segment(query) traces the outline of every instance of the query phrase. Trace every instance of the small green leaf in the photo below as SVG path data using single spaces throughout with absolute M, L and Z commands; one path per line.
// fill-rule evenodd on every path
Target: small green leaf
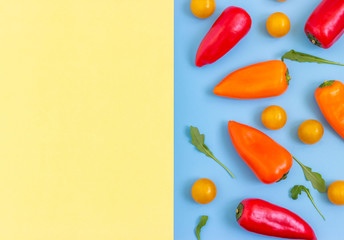
M 315 208 L 325 221 L 325 219 L 323 215 L 322 215 L 320 211 L 315 204 L 313 199 L 310 193 L 309 189 L 302 185 L 295 185 L 291 190 L 291 196 L 294 200 L 298 199 L 298 195 L 301 195 L 303 190 L 303 192 L 305 192 Z
M 292 61 L 303 62 L 304 62 L 323 63 L 337 65 L 344 66 L 344 64 L 339 63 L 331 61 L 314 56 L 307 54 L 299 52 L 293 51 L 295 50 L 290 50 L 290 51 L 285 53 L 282 57 L 281 60 L 284 61 L 284 59 L 288 59 Z
M 293 157 L 301 167 L 304 173 L 306 179 L 312 183 L 313 188 L 317 189 L 320 193 L 325 193 L 326 191 L 326 186 L 325 181 L 319 173 L 313 172 L 311 168 L 304 165 L 293 156 Z
M 217 160 L 213 154 L 205 144 L 204 145 L 205 138 L 204 134 L 200 134 L 200 133 L 197 127 L 190 126 L 191 139 L 192 137 L 191 142 L 199 151 L 203 153 L 207 156 L 213 159 L 219 164 L 234 178 L 235 178 L 233 174 L 229 171 L 227 167 L 226 167 L 218 160 Z
M 196 235 L 198 240 L 200 240 L 200 236 L 201 228 L 206 225 L 208 218 L 209 217 L 204 215 L 200 217 L 202 218 L 201 219 L 198 225 L 197 226 L 195 232 L 196 230 Z

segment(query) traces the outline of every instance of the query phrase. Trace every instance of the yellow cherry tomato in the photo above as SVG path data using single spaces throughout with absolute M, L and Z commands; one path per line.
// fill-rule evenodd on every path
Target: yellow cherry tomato
M 327 193 L 329 199 L 333 204 L 340 205 L 344 205 L 344 181 L 334 181 L 329 187 Z
M 281 129 L 286 124 L 287 120 L 287 115 L 285 111 L 282 107 L 274 105 L 273 105 L 264 109 L 261 116 L 261 120 L 264 126 L 268 128 L 268 129 L 275 130 Z
M 191 0 L 191 2 L 190 7 L 192 12 L 196 17 L 204 19 L 210 17 L 214 12 L 216 7 L 215 0 Z
M 279 12 L 278 12 L 271 14 L 268 18 L 266 23 L 266 27 L 269 34 L 274 37 L 282 37 L 286 35 L 289 32 L 290 28 L 290 22 L 288 16 L 283 13 Z
M 298 131 L 298 135 L 301 141 L 306 144 L 313 144 L 317 142 L 322 138 L 324 131 L 322 124 L 319 121 L 315 120 L 306 120 L 300 125 Z
M 191 192 L 193 198 L 197 203 L 204 204 L 211 203 L 209 202 L 213 201 L 216 196 L 217 190 L 215 185 L 211 180 L 206 178 L 203 178 L 198 180 L 193 184 Z
M 282 2 L 287 0 L 276 0 Z

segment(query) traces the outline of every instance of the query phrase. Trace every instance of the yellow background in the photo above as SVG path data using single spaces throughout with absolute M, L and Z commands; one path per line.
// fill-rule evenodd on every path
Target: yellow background
M 173 1 L 142 0 L 0 0 L 0 199 L 0 240 L 17 240 L 94 239 L 101 240 L 172 239 L 173 233 Z

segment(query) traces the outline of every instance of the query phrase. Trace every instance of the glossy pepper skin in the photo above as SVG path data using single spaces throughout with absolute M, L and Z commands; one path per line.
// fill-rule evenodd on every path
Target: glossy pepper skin
M 293 163 L 292 155 L 284 148 L 264 133 L 252 127 L 233 121 L 228 121 L 228 131 L 234 146 L 239 155 L 251 169 L 260 181 L 266 184 L 270 184 L 286 178 L 287 175 Z
M 237 7 L 232 6 L 225 9 L 219 17 L 212 26 L 206 35 L 203 39 L 198 49 L 195 62 L 196 66 L 201 67 L 207 64 L 210 64 L 216 61 L 224 55 L 236 45 L 250 30 L 252 21 L 248 13 L 244 9 Z
M 286 64 L 282 61 L 278 60 L 272 60 L 270 61 L 262 62 L 247 66 L 231 73 L 222 80 L 213 90 L 214 94 L 224 97 L 239 99 L 254 99 L 272 97 L 278 96 L 284 93 L 288 87 L 290 78 Z
M 294 213 L 286 209 L 263 200 L 259 199 L 244 199 L 239 205 L 236 211 L 236 215 L 237 221 L 239 225 L 248 231 L 264 235 L 292 239 L 296 239 L 315 240 L 317 239 L 314 232 L 310 226 L 300 217 Z
M 315 92 L 315 98 L 321 111 L 328 122 L 337 133 L 344 139 L 344 84 L 339 81 L 332 80 L 330 81 L 326 81 L 317 88 Z
M 304 29 L 307 36 L 312 43 L 318 46 L 326 49 L 330 47 L 341 37 L 344 32 L 344 0 L 323 0 L 312 13 L 307 21 Z

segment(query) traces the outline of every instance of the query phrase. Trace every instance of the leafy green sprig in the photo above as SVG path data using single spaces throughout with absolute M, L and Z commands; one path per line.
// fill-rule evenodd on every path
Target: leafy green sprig
M 297 159 L 293 156 L 292 156 L 296 162 L 300 165 L 304 173 L 306 180 L 310 181 L 313 187 L 321 193 L 325 193 L 326 191 L 326 186 L 325 181 L 319 173 L 315 172 L 313 172 L 311 168 L 304 165 Z
M 191 142 L 198 150 L 214 160 L 219 164 L 234 178 L 235 178 L 233 174 L 229 171 L 229 169 L 220 162 L 213 154 L 205 144 L 204 141 L 205 141 L 205 137 L 204 134 L 200 134 L 200 133 L 197 127 L 195 127 L 191 126 L 190 128 L 191 138 L 192 138 Z
M 284 61 L 284 59 L 287 59 L 292 61 L 303 62 L 323 63 L 327 64 L 331 64 L 335 65 L 344 66 L 344 64 L 339 63 L 331 61 L 321 58 L 311 55 L 304 53 L 298 52 L 293 50 L 289 50 L 291 51 L 285 53 L 282 57 L 281 60 Z
M 196 234 L 198 240 L 200 240 L 200 236 L 201 228 L 206 225 L 208 218 L 208 216 L 204 215 L 202 215 L 200 221 L 195 230 Z
M 292 199 L 296 200 L 297 198 L 298 200 L 298 195 L 301 195 L 303 190 L 304 193 L 305 192 L 315 208 L 325 221 L 325 218 L 317 207 L 310 193 L 309 189 L 302 185 L 295 185 L 290 191 Z

